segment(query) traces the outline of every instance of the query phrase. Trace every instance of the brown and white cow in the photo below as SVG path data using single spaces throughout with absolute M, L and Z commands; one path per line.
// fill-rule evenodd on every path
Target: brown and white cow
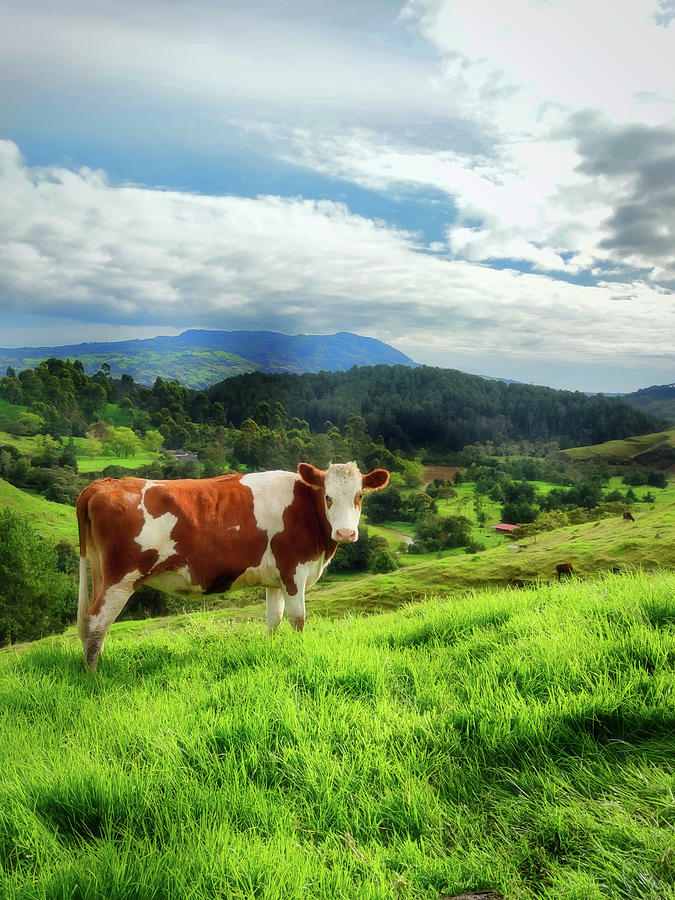
M 77 502 L 80 549 L 80 580 L 78 610 L 78 632 L 82 641 L 86 666 L 94 670 L 108 630 L 134 591 L 143 583 L 175 594 L 207 594 L 256 585 L 266 587 L 266 615 L 269 631 L 279 626 L 285 607 L 291 625 L 301 632 L 305 623 L 305 590 L 318 580 L 340 543 L 357 540 L 363 490 L 375 490 L 387 485 L 390 473 L 380 468 L 362 476 L 355 463 L 330 465 L 326 472 L 301 462 L 296 473 L 281 471 L 229 475 L 203 480 L 152 481 L 133 477 L 95 481 L 83 490 Z M 87 556 L 91 565 L 93 597 L 89 604 L 87 573 Z

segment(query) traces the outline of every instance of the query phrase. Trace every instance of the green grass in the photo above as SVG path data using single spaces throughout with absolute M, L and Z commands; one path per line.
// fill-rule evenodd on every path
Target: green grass
M 0 444 L 5 443 L 13 445 L 22 453 L 32 456 L 37 454 L 38 450 L 36 439 L 34 436 L 18 436 L 4 431 L 0 431 Z
M 37 494 L 17 488 L 0 478 L 0 507 L 8 507 L 24 516 L 37 531 L 53 542 L 65 539 L 77 546 L 78 540 L 78 533 L 76 515 L 74 507 L 52 502 Z
M 9 403 L 6 399 L 0 398 L 0 421 L 4 424 L 13 424 L 19 421 L 22 414 L 30 411 L 27 406 L 17 405 Z
M 135 456 L 119 458 L 111 455 L 107 456 L 100 456 L 91 458 L 85 457 L 77 457 L 78 470 L 83 473 L 96 472 L 102 472 L 107 466 L 118 466 L 130 469 L 136 469 L 142 466 L 149 465 L 157 459 L 157 455 L 140 453 Z
M 670 504 L 675 502 L 675 479 L 671 479 L 666 488 L 658 488 L 647 486 L 641 486 L 631 487 L 630 485 L 624 484 L 621 477 L 616 476 L 609 479 L 608 483 L 603 490 L 606 492 L 617 490 L 624 494 L 631 488 L 639 500 L 649 493 L 654 497 L 654 506 L 660 506 Z M 640 512 L 644 511 L 643 507 L 639 505 L 632 509 Z
M 625 570 L 666 568 L 675 569 L 675 503 L 662 506 L 642 505 L 632 507 L 636 522 L 626 523 L 619 517 L 565 527 L 520 542 L 527 548 L 517 553 L 509 549 L 511 542 L 502 537 L 497 547 L 472 555 L 460 551 L 441 554 L 409 555 L 403 568 L 392 574 L 361 577 L 337 584 L 321 582 L 311 590 L 310 605 L 319 612 L 334 614 L 356 609 L 371 612 L 394 608 L 442 590 L 470 590 L 476 587 L 504 586 L 516 578 L 531 584 L 554 579 L 556 564 L 571 561 L 577 575 L 586 578 L 600 574 L 618 566 Z
M 665 431 L 651 434 L 641 435 L 621 440 L 610 441 L 602 444 L 574 448 L 562 451 L 566 455 L 574 459 L 605 458 L 611 460 L 636 460 L 642 455 L 655 453 L 670 448 L 675 448 L 675 425 Z
M 11 900 L 78 898 L 278 900 L 341 898 L 428 900 L 491 887 L 510 900 L 616 900 L 672 900 L 675 896 L 674 801 L 675 575 L 661 573 L 443 598 L 370 619 L 312 620 L 301 637 L 285 626 L 270 640 L 259 623 L 233 625 L 224 614 L 192 614 L 163 624 L 129 623 L 113 628 L 96 676 L 83 672 L 79 647 L 72 634 L 0 653 L 0 759 L 0 895 Z

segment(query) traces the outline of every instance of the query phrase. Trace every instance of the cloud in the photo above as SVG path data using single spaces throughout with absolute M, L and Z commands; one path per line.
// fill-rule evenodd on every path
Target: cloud
M 670 352 L 675 313 L 666 297 L 642 284 L 585 287 L 463 261 L 452 261 L 419 251 L 416 235 L 351 214 L 345 206 L 330 202 L 268 196 L 251 199 L 228 196 L 216 197 L 133 186 L 112 186 L 102 171 L 26 167 L 15 144 L 3 141 L 0 145 L 0 189 L 5 200 L 0 221 L 0 294 L 4 310 L 65 315 L 77 320 L 171 327 L 253 328 L 312 333 L 352 330 L 390 341 L 423 361 L 444 353 L 450 366 L 455 355 L 507 359 L 602 361 L 613 359 L 618 352 L 640 356 Z M 619 294 L 630 298 L 619 305 L 612 298 Z
M 577 169 L 584 174 L 614 186 L 615 200 L 612 211 L 602 223 L 603 235 L 598 248 L 607 251 L 608 256 L 645 271 L 649 280 L 671 289 L 675 283 L 675 126 L 649 126 L 641 124 L 618 125 L 597 114 L 582 113 L 570 119 L 569 133 L 575 135 L 580 162 Z
M 272 135 L 280 156 L 322 174 L 385 193 L 441 192 L 447 196 L 456 214 L 446 225 L 447 248 L 454 257 L 477 262 L 512 261 L 540 272 L 590 280 L 614 268 L 618 282 L 630 279 L 635 270 L 658 289 L 670 289 L 673 283 L 673 182 L 675 178 L 675 92 L 672 79 L 672 35 L 654 19 L 654 3 L 639 0 L 618 10 L 612 0 L 599 0 L 590 6 L 580 0 L 516 0 L 507 6 L 491 0 L 409 0 L 400 16 L 412 31 L 421 33 L 442 55 L 434 83 L 439 97 L 452 97 L 453 118 L 439 140 L 409 128 L 322 126 L 251 125 Z
M 253 6 L 198 2 L 190 6 L 189 15 L 182 4 L 154 2 L 104 2 L 98 3 L 51 3 L 5 4 L 0 42 L 0 66 L 8 70 L 12 81 L 58 85 L 60 91 L 114 92 L 123 95 L 140 89 L 151 107 L 165 108 L 168 98 L 174 104 L 196 103 L 203 114 L 213 117 L 254 107 L 272 116 L 285 116 L 289 109 L 315 110 L 316 114 L 371 116 L 423 114 L 434 107 L 447 106 L 429 86 L 434 67 L 433 61 L 396 45 L 395 11 L 377 15 L 377 28 L 392 28 L 392 41 L 377 40 L 362 29 L 374 16 L 359 11 L 354 4 L 336 4 L 332 16 L 330 4 L 297 3 L 280 8 L 278 4 L 258 2 Z

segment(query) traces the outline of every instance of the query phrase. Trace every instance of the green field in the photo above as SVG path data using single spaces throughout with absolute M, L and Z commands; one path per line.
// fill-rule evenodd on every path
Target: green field
M 660 506 L 633 507 L 636 522 L 626 523 L 619 517 L 565 527 L 520 542 L 526 549 L 516 552 L 509 548 L 512 542 L 502 537 L 498 547 L 470 555 L 462 552 L 410 555 L 406 566 L 391 574 L 354 577 L 334 583 L 330 580 L 315 586 L 309 594 L 309 611 L 332 615 L 357 610 L 372 612 L 396 608 L 401 605 L 446 590 L 460 591 L 483 587 L 506 586 L 515 578 L 533 585 L 556 578 L 556 564 L 571 561 L 576 575 L 588 579 L 618 566 L 625 572 L 638 567 L 647 570 L 663 567 L 675 570 L 675 503 Z M 249 615 L 262 616 L 262 605 L 246 610 Z
M 6 443 L 15 446 L 20 452 L 31 456 L 36 454 L 38 450 L 35 437 L 25 436 L 18 436 L 4 431 L 0 431 L 0 443 Z
M 77 546 L 78 540 L 77 522 L 74 507 L 50 501 L 40 495 L 19 489 L 0 478 L 0 508 L 8 507 L 25 517 L 39 534 L 54 542 L 64 539 Z
M 140 453 L 132 457 L 99 456 L 91 458 L 83 457 L 78 457 L 77 462 L 79 471 L 84 473 L 95 472 L 102 472 L 107 466 L 118 466 L 132 470 L 144 466 L 149 465 L 157 459 L 157 456 L 143 453 Z
M 0 896 L 20 900 L 62 898 L 330 900 L 437 900 L 471 890 L 496 889 L 508 900 L 616 900 L 672 900 L 675 896 L 675 774 L 675 574 L 656 573 L 547 586 L 532 590 L 445 595 L 391 614 L 364 619 L 314 620 L 300 637 L 285 625 L 269 640 L 260 623 L 233 625 L 224 614 L 194 614 L 161 624 L 136 622 L 112 630 L 96 676 L 83 672 L 78 640 L 71 634 L 0 652 L 1 710 Z
M 0 425 L 6 427 L 17 422 L 24 413 L 29 412 L 29 408 L 25 406 L 10 403 L 6 400 L 0 397 Z
M 675 425 L 665 431 L 612 441 L 601 444 L 583 447 L 578 447 L 562 451 L 566 455 L 574 459 L 604 458 L 610 460 L 636 460 L 645 454 L 651 454 L 670 449 L 675 449 Z

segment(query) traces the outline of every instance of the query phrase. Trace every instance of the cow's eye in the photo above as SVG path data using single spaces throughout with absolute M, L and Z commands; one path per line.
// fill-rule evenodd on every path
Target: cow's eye
M 355 503 L 359 504 L 361 503 L 363 498 L 363 494 L 362 493 L 358 493 L 355 498 Z
M 326 504 L 328 508 L 332 508 L 331 507 L 333 503 L 333 499 L 331 497 L 327 496 L 326 497 Z

